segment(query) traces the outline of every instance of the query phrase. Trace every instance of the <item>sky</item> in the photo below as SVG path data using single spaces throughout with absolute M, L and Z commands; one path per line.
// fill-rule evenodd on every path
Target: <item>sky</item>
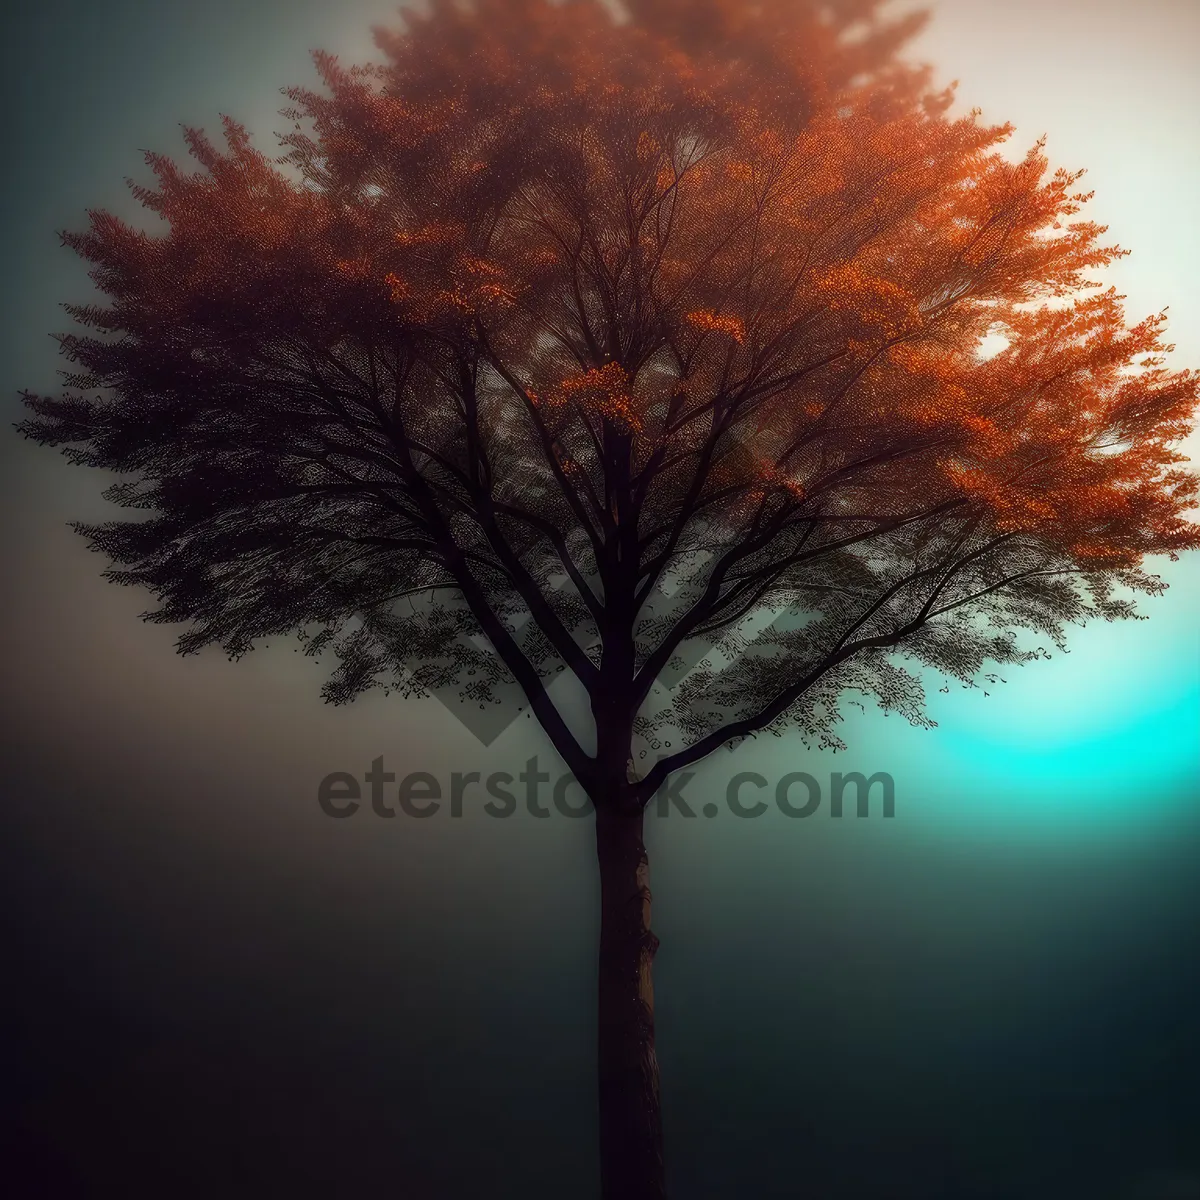
M 330 821 L 315 802 L 319 780 L 334 770 L 362 775 L 377 756 L 398 773 L 517 769 L 549 745 L 525 724 L 484 748 L 437 703 L 371 697 L 337 710 L 319 704 L 320 667 L 278 644 L 233 666 L 218 653 L 176 658 L 173 630 L 138 622 L 148 598 L 110 585 L 66 521 L 99 516 L 101 482 L 12 435 L 0 439 L 2 512 L 6 911 L 19 970 L 10 989 L 10 1088 L 18 1150 L 54 1194 L 100 1195 L 116 1179 L 179 1196 L 275 1186 L 372 1195 L 385 1180 L 425 1196 L 592 1194 L 594 862 L 588 822 L 528 817 Z M 800 1173 L 822 1197 L 1156 1198 L 1200 1195 L 1200 1053 L 1193 1015 L 1200 911 L 1200 628 L 1194 615 L 1200 560 L 1161 564 L 1170 590 L 1143 606 L 1149 620 L 1075 631 L 1070 654 L 1015 671 L 993 689 L 930 694 L 933 731 L 852 711 L 837 759 L 784 737 L 707 760 L 688 794 L 720 798 L 734 773 L 888 772 L 896 782 L 895 818 L 651 821 L 661 1058 L 671 1174 L 680 1197 L 795 1196 Z M 122 178 L 144 174 L 140 149 L 180 152 L 179 122 L 215 127 L 223 111 L 242 119 L 268 148 L 283 85 L 315 82 L 309 50 L 370 55 L 368 26 L 391 16 L 391 3 L 225 0 L 205 4 L 47 0 L 4 19 L 3 136 L 16 181 L 0 192 L 0 406 L 16 421 L 18 389 L 54 390 L 60 302 L 87 298 L 89 282 L 55 231 L 80 227 L 89 206 L 134 213 Z M 1088 168 L 1089 210 L 1132 255 L 1109 270 L 1135 318 L 1168 306 L 1178 365 L 1200 365 L 1200 250 L 1193 203 L 1200 186 L 1200 4 L 944 0 L 911 53 L 960 83 L 961 107 L 1015 123 L 1018 150 L 1046 133 L 1052 164 Z

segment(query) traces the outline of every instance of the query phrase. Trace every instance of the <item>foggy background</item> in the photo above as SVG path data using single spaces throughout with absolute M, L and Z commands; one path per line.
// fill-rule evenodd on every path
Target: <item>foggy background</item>
M 590 821 L 487 818 L 468 798 L 464 817 L 329 820 L 315 803 L 319 780 L 334 770 L 363 776 L 376 756 L 393 772 L 520 771 L 531 754 L 557 775 L 553 751 L 524 718 L 486 749 L 437 703 L 369 697 L 340 710 L 319 703 L 322 668 L 280 642 L 232 665 L 218 652 L 178 659 L 172 629 L 138 622 L 150 598 L 101 580 L 103 564 L 64 523 L 100 516 L 103 479 L 4 431 L 0 440 L 6 974 L 6 1174 L 13 1195 L 536 1197 L 596 1195 L 593 990 L 597 887 Z M 737 773 L 888 771 L 896 780 L 896 818 L 732 818 L 650 821 L 659 1033 L 670 1188 L 682 1200 L 738 1196 L 851 1200 L 1196 1200 L 1200 1195 L 1200 966 L 1200 639 L 1195 610 L 1200 561 L 1163 565 L 1172 590 L 1142 607 L 1151 620 L 1077 631 L 1070 655 L 1015 671 L 997 688 L 929 696 L 938 729 L 923 732 L 870 712 L 847 720 L 843 755 L 814 754 L 792 738 L 759 740 L 709 760 L 685 793 L 696 809 Z M 0 37 L 5 186 L 1 191 L 0 409 L 18 420 L 17 389 L 56 390 L 54 333 L 70 326 L 57 304 L 89 298 L 85 268 L 56 239 L 92 206 L 137 214 L 121 179 L 146 176 L 139 148 L 183 154 L 179 122 L 216 128 L 222 111 L 243 120 L 269 150 L 283 85 L 315 82 L 310 49 L 370 57 L 369 25 L 392 17 L 391 2 L 44 0 L 6 18 Z M 1200 6 L 1190 3 L 943 2 L 911 55 L 930 60 L 987 119 L 1017 122 L 1016 153 L 1045 132 L 1053 165 L 1087 166 L 1092 215 L 1134 254 L 1111 270 L 1134 320 L 1169 303 L 1178 365 L 1200 365 L 1200 135 Z

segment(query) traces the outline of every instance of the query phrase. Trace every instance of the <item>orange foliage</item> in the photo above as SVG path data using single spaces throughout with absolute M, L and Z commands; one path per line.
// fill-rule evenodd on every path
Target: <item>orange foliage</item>
M 68 241 L 91 262 L 111 307 L 75 310 L 97 332 L 123 332 L 194 371 L 193 347 L 277 372 L 284 347 L 360 347 L 388 367 L 390 412 L 441 461 L 456 464 L 494 438 L 550 436 L 552 456 L 523 455 L 519 477 L 489 476 L 514 503 L 531 478 L 568 459 L 573 472 L 554 475 L 575 520 L 592 520 L 602 540 L 613 503 L 613 453 L 648 529 L 721 488 L 733 525 L 780 488 L 809 515 L 841 493 L 886 515 L 957 501 L 998 532 L 1020 532 L 1079 567 L 1123 567 L 1200 544 L 1187 513 L 1197 489 L 1175 446 L 1190 427 L 1197 386 L 1192 373 L 1167 370 L 1162 317 L 1129 324 L 1115 292 L 1095 293 L 1095 272 L 1122 254 L 1082 212 L 1079 172 L 1051 169 L 1042 142 L 1014 163 L 1002 151 L 1012 129 L 949 113 L 953 97 L 894 55 L 922 18 L 887 20 L 874 0 L 768 0 L 752 6 L 727 0 L 629 0 L 624 24 L 597 3 L 479 0 L 469 6 L 445 4 L 376 35 L 385 63 L 356 69 L 317 54 L 324 91 L 294 88 L 284 158 L 272 162 L 227 118 L 224 150 L 188 129 L 197 174 L 151 154 L 157 185 L 135 194 L 167 223 L 165 234 L 147 235 L 102 212 Z M 116 380 L 139 365 L 106 340 L 74 337 L 65 346 L 99 377 Z M 709 452 L 720 438 L 749 441 L 754 453 L 735 457 Z M 1009 346 L 988 360 L 976 353 L 982 339 L 999 331 Z M 686 456 L 706 455 L 698 491 Z

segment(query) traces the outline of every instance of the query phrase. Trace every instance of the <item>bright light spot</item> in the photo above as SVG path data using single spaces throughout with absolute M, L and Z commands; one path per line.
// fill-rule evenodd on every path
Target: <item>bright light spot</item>
M 1010 343 L 1009 339 L 1002 334 L 993 332 L 986 335 L 981 341 L 976 351 L 977 358 L 981 361 L 986 361 L 996 356 L 1009 347 Z

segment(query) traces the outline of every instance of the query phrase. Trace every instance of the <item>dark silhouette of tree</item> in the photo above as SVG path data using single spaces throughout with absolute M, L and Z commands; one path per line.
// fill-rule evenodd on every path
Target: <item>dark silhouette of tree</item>
M 605 1200 L 664 1196 L 651 974 L 654 950 L 641 813 L 667 775 L 751 734 L 788 728 L 835 746 L 838 696 L 854 690 L 922 724 L 922 681 L 895 657 L 973 684 L 987 665 L 1033 660 L 1073 622 L 1135 616 L 1131 595 L 1162 590 L 1142 560 L 1200 545 L 1186 514 L 1198 488 L 1175 449 L 1195 407 L 1195 377 L 1165 369 L 1162 315 L 1127 325 L 1119 297 L 1088 276 L 1123 253 L 1079 214 L 1078 173 L 1050 171 L 1040 142 L 1019 162 L 999 150 L 1012 130 L 949 115 L 953 98 L 895 56 L 920 19 L 884 20 L 874 0 L 629 0 L 619 20 L 598 3 L 479 0 L 469 7 L 442 3 L 377 37 L 384 65 L 348 69 L 317 54 L 324 90 L 291 89 L 283 156 L 268 158 L 226 117 L 224 149 L 187 129 L 195 173 L 150 153 L 156 185 L 132 190 L 166 227 L 145 233 L 101 211 L 64 240 L 88 261 L 107 303 L 67 309 L 84 330 L 60 340 L 78 370 L 57 399 L 26 394 L 25 435 L 127 478 L 105 495 L 143 518 L 79 527 L 113 563 L 108 577 L 158 596 L 151 621 L 185 624 L 181 653 L 216 644 L 236 658 L 267 636 L 293 633 L 339 660 L 324 695 L 342 703 L 374 685 L 420 692 L 456 685 L 467 705 L 494 704 L 511 680 L 594 805 L 602 895 L 599 990 L 600 1141 Z

